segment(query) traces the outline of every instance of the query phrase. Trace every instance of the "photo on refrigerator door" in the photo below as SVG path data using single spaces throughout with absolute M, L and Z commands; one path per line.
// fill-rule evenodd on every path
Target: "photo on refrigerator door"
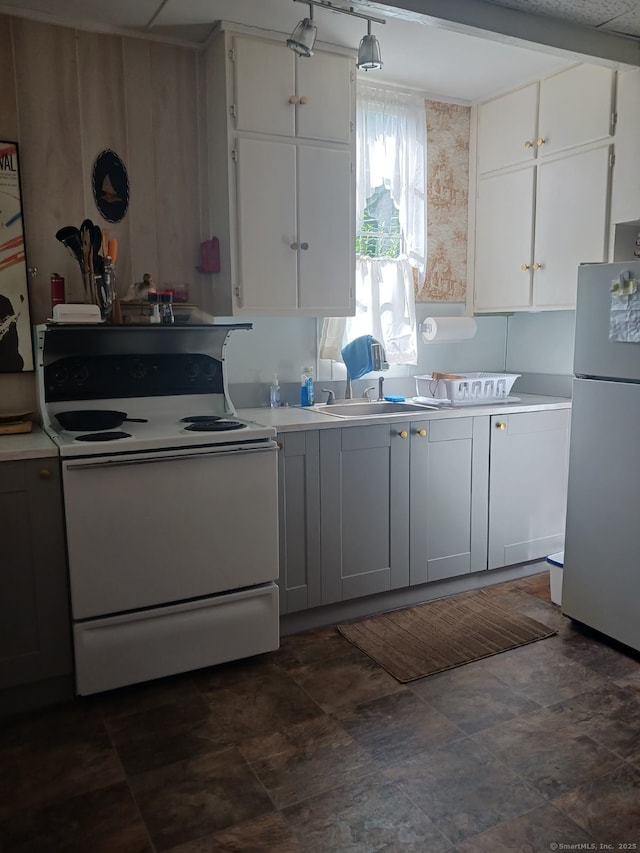
M 34 370 L 29 307 L 20 179 L 17 144 L 12 142 L 0 142 L 0 373 L 10 373 Z

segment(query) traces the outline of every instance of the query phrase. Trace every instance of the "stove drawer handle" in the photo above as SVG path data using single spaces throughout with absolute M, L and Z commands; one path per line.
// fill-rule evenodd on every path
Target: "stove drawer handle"
M 69 463 L 65 466 L 67 470 L 82 470 L 99 469 L 167 462 L 188 459 L 217 458 L 250 454 L 255 453 L 273 452 L 278 450 L 277 443 L 270 442 L 265 446 L 253 448 L 239 447 L 233 450 L 223 451 L 217 451 L 159 456 L 154 456 L 149 458 L 119 459 L 109 459 L 102 462 L 80 463 Z

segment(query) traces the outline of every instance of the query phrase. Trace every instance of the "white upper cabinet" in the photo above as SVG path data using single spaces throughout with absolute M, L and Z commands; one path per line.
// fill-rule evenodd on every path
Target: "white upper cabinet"
M 230 58 L 233 75 L 233 102 L 230 110 L 235 116 L 235 130 L 294 137 L 295 133 L 296 115 L 295 53 L 277 42 L 268 40 L 237 36 L 233 38 Z
M 353 89 L 355 75 L 353 58 L 317 51 L 312 58 L 297 58 L 297 136 L 310 139 L 349 143 L 355 128 Z
M 352 183 L 350 151 L 312 146 L 299 146 L 297 163 L 299 252 L 298 257 L 298 296 L 300 308 L 326 317 L 333 310 L 342 315 L 354 313 L 355 243 L 352 222 L 354 218 L 353 206 L 336 204 L 336 200 L 344 197 L 345 191 Z
M 230 57 L 233 71 L 233 99 L 232 112 L 235 116 L 235 130 L 336 142 L 349 143 L 353 128 L 352 86 L 354 72 L 351 57 L 317 51 L 309 58 L 300 57 L 280 42 L 244 36 L 234 36 Z
M 353 305 L 353 276 L 346 278 L 353 266 L 354 246 L 350 222 L 352 209 L 347 205 L 333 209 L 334 202 L 351 182 L 351 158 L 348 151 L 296 144 L 278 140 L 270 141 L 239 138 L 236 153 L 237 185 L 237 217 L 238 307 L 248 313 L 290 314 L 296 311 L 307 314 L 325 316 L 333 312 L 350 313 Z
M 610 68 L 578 66 L 483 104 L 478 109 L 477 165 L 478 169 L 475 225 L 474 310 L 481 312 L 570 309 L 575 307 L 577 267 L 581 263 L 606 261 L 613 147 L 615 74 Z
M 590 65 L 581 65 L 554 75 L 541 81 L 540 88 L 540 106 L 537 145 L 539 156 L 547 156 L 581 145 L 606 140 L 614 133 L 614 115 L 615 73 L 612 69 Z
M 242 307 L 256 310 L 273 309 L 287 309 L 297 304 L 297 265 L 296 182 L 296 146 L 290 143 L 239 138 L 236 153 L 237 218 L 238 222 L 237 241 L 238 280 L 242 282 L 238 295 Z
M 515 309 L 527 309 L 531 304 L 531 275 L 533 244 L 535 170 L 532 165 L 507 172 L 481 177 L 478 186 L 475 270 L 475 309 L 479 311 L 501 310 L 505 305 Z
M 539 164 L 536 200 L 536 220 L 532 303 L 539 309 L 562 309 L 575 307 L 577 288 L 578 263 L 601 262 L 606 261 L 610 165 L 612 145 L 605 144 L 575 153 L 566 153 L 555 159 L 545 160 Z
M 484 103 L 479 111 L 478 150 L 478 171 L 483 173 L 530 162 L 534 159 L 537 135 L 538 83 L 534 83 L 503 96 Z
M 300 58 L 286 46 L 284 33 L 281 40 L 237 32 L 219 31 L 208 46 L 206 61 L 211 229 L 220 241 L 221 269 L 203 289 L 202 302 L 204 309 L 218 316 L 344 316 L 354 314 L 355 236 L 355 62 L 351 56 L 318 49 L 311 58 Z

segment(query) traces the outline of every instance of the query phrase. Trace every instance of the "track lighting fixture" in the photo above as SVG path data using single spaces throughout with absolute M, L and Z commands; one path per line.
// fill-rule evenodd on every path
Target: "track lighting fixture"
M 367 20 L 367 33 L 361 40 L 358 52 L 357 68 L 365 70 L 381 69 L 382 65 L 380 46 L 377 39 L 371 32 L 371 22 L 385 24 L 386 20 L 355 12 L 353 7 L 345 8 L 333 5 L 329 0 L 294 0 L 294 2 L 302 2 L 309 6 L 309 16 L 300 21 L 287 41 L 287 46 L 303 57 L 309 57 L 313 55 L 313 48 L 317 35 L 317 30 L 313 17 L 313 7 L 315 6 Z
M 290 48 L 301 56 L 308 57 L 313 55 L 313 48 L 317 34 L 317 28 L 313 21 L 313 4 L 309 3 L 309 17 L 306 17 L 299 22 L 286 44 Z
M 356 68 L 366 70 L 364 71 L 381 69 L 383 63 L 381 59 L 380 46 L 378 41 L 375 36 L 371 34 L 371 20 L 368 20 L 368 26 L 367 33 L 361 40 L 358 52 L 358 58 L 356 64 Z

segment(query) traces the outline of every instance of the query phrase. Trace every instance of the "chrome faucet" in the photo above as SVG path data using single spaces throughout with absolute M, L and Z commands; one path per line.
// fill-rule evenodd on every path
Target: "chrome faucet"
M 378 381 L 378 396 L 377 400 L 379 401 L 383 401 L 384 399 L 384 395 L 383 388 L 384 378 L 383 376 L 379 376 Z
M 321 389 L 323 392 L 328 394 L 327 401 L 326 399 L 326 404 L 329 405 L 333 404 L 335 401 L 335 393 L 333 390 L 322 388 L 324 389 Z
M 365 388 L 362 395 L 363 399 L 370 401 L 369 395 L 370 390 L 371 391 L 375 391 L 375 386 L 370 386 L 366 388 Z
M 390 366 L 386 360 L 386 354 L 383 346 L 376 339 L 371 339 L 370 347 L 371 363 L 371 371 L 387 370 Z M 345 391 L 345 399 L 353 399 L 351 377 L 347 367 L 347 373 Z

